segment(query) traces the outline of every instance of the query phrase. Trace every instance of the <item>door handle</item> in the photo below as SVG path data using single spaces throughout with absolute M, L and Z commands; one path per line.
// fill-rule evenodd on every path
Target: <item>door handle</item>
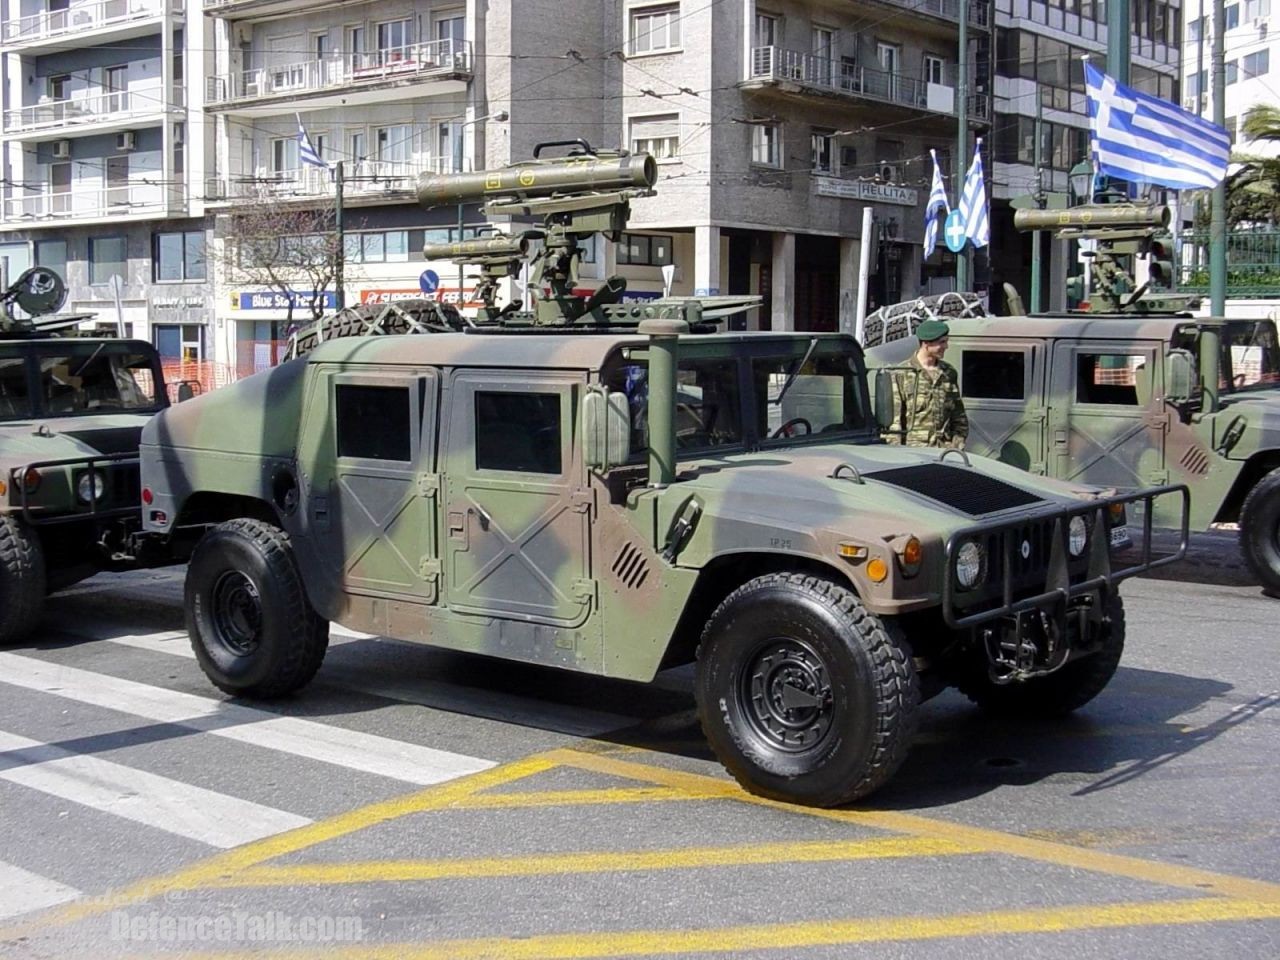
M 475 513 L 479 521 L 482 530 L 488 531 L 491 523 L 491 517 L 482 509 L 478 507 L 470 507 L 467 511 Z

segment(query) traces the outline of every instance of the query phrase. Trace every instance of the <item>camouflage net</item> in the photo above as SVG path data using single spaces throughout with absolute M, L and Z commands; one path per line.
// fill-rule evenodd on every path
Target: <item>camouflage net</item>
M 306 355 L 322 342 L 343 337 L 448 332 L 460 331 L 468 324 L 454 305 L 426 299 L 412 299 L 386 304 L 358 304 L 324 317 L 309 327 L 300 330 L 291 336 L 284 359 L 292 359 Z
M 864 324 L 863 347 L 868 348 L 912 336 L 919 324 L 928 320 L 944 320 L 962 318 L 984 317 L 988 315 L 979 295 L 975 293 L 950 291 L 940 294 L 923 297 L 880 308 L 866 317 Z

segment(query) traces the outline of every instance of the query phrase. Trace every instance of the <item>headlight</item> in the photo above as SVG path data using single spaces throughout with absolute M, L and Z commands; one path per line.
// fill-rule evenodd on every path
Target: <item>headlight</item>
M 975 541 L 970 540 L 961 545 L 956 554 L 955 570 L 958 583 L 964 590 L 972 589 L 981 581 L 983 574 L 984 560 L 983 551 L 980 545 Z
M 1068 534 L 1068 546 L 1070 554 L 1074 557 L 1078 557 L 1084 552 L 1088 539 L 1088 526 L 1084 516 L 1075 516 L 1070 520 Z
M 82 502 L 89 503 L 100 498 L 105 491 L 105 478 L 101 472 L 97 471 L 85 472 L 79 479 L 77 486 L 77 495 Z

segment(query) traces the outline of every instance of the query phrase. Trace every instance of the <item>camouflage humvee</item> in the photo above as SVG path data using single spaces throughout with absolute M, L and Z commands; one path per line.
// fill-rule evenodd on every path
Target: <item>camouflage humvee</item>
M 1238 522 L 1241 549 L 1249 567 L 1269 593 L 1280 594 L 1280 349 L 1274 320 L 1215 320 L 1151 313 L 1103 316 L 1082 314 L 1052 316 L 948 317 L 950 344 L 946 359 L 956 368 L 971 430 L 966 451 L 1004 461 L 1043 476 L 1128 490 L 1169 483 L 1186 484 L 1191 491 L 1190 528 L 1203 531 L 1213 523 Z M 867 359 L 872 368 L 890 368 L 905 362 L 917 346 L 904 310 L 899 321 L 869 329 Z M 1178 527 L 1179 514 L 1156 509 L 1155 525 Z M 1217 391 L 1204 390 L 1204 383 L 1218 383 Z
M 137 447 L 144 422 L 169 405 L 159 357 L 150 343 L 129 339 L 51 335 L 52 330 L 73 325 L 80 317 L 18 323 L 6 314 L 0 321 L 0 643 L 12 642 L 28 632 L 38 619 L 47 593 L 70 585 L 97 572 L 132 562 L 140 523 Z
M 311 681 L 325 656 L 329 623 L 461 651 L 642 682 L 673 665 L 696 661 L 695 695 L 702 726 L 715 753 L 742 785 L 767 797 L 830 806 L 864 796 L 887 781 L 906 755 L 921 700 L 952 684 L 986 707 L 1042 716 L 1076 709 L 1101 692 L 1117 668 L 1126 635 L 1119 581 L 1160 563 L 1144 530 L 1139 563 L 1113 563 L 1111 543 L 1125 536 L 1126 505 L 1186 498 L 1182 488 L 1164 487 L 1122 496 L 1037 477 L 990 459 L 882 444 L 858 343 L 843 334 L 714 333 L 723 301 L 673 298 L 635 306 L 608 302 L 611 292 L 572 302 L 562 291 L 527 313 L 516 306 L 463 332 L 329 339 L 306 356 L 160 414 L 144 431 L 141 449 L 145 525 L 178 553 L 190 552 L 184 602 L 194 652 L 211 682 L 233 695 L 270 697 L 292 693 Z M 649 157 L 578 155 L 571 162 L 594 187 L 578 196 L 599 206 L 599 167 L 643 162 L 650 186 L 654 172 Z M 556 283 L 572 273 L 573 230 L 547 232 L 543 265 Z M 547 167 L 532 165 L 480 181 L 528 190 Z M 554 217 L 570 202 L 560 181 Z

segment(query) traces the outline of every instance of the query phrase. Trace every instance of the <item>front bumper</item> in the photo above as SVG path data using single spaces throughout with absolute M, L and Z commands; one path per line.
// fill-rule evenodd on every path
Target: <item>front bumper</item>
M 89 521 L 101 521 L 141 514 L 139 459 L 135 452 L 32 462 L 10 470 L 10 498 L 25 523 L 34 526 Z M 104 478 L 104 490 L 101 496 L 84 502 L 77 495 L 77 485 L 84 474 L 96 472 Z M 40 486 L 34 491 L 28 490 L 25 478 L 33 468 L 41 474 Z
M 1064 624 L 1073 600 L 1099 592 L 1108 593 L 1122 580 L 1177 561 L 1187 553 L 1190 493 L 1186 485 L 1171 485 L 1090 501 L 1062 509 L 1035 512 L 993 524 L 976 524 L 953 533 L 946 543 L 942 610 L 946 624 L 953 629 L 968 628 L 1001 618 L 1016 617 L 1025 611 L 1040 610 Z M 1140 559 L 1117 568 L 1111 551 L 1109 514 L 1112 504 L 1125 505 L 1143 503 L 1141 540 L 1135 545 Z M 1175 554 L 1152 558 L 1152 521 L 1154 502 L 1160 498 L 1180 499 L 1179 544 Z M 956 570 L 956 553 L 966 541 L 977 541 L 986 550 L 987 576 L 974 589 L 966 590 L 959 585 Z M 1075 559 L 1068 550 L 1069 523 L 1078 515 L 1088 522 L 1091 536 L 1082 555 Z

